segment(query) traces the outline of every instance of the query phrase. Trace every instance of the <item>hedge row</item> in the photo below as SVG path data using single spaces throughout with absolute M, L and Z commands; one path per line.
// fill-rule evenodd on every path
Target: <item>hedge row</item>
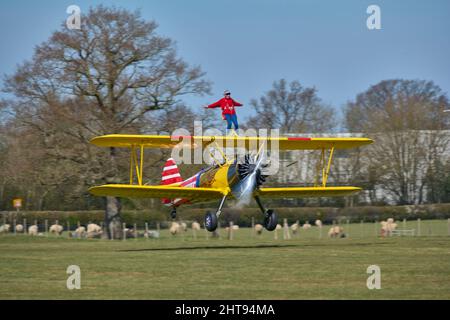
M 304 207 L 276 208 L 280 224 L 285 217 L 291 223 L 297 220 L 303 223 L 307 221 L 313 223 L 316 219 L 320 219 L 326 224 L 341 220 L 348 220 L 352 222 L 364 221 L 369 222 L 385 220 L 390 217 L 399 220 L 414 220 L 418 218 L 425 219 L 441 219 L 450 218 L 450 203 L 445 204 L 439 204 L 408 206 L 373 206 L 338 208 L 328 207 Z M 69 222 L 71 226 L 75 226 L 79 221 L 83 226 L 90 222 L 98 223 L 104 219 L 104 211 L 23 211 L 19 212 L 11 211 L 1 211 L 2 217 L 6 222 L 12 223 L 14 218 L 19 224 L 26 218 L 29 225 L 36 220 L 40 223 L 47 219 L 51 225 L 56 220 L 65 225 Z M 159 221 L 162 228 L 167 227 L 169 219 L 168 211 L 151 210 L 153 211 L 122 211 L 123 222 L 130 226 L 135 223 L 142 227 L 146 221 L 153 229 Z M 258 208 L 245 208 L 241 209 L 231 208 L 224 208 L 220 221 L 225 224 L 231 221 L 242 226 L 250 226 L 254 217 L 254 222 L 261 222 L 263 217 Z M 202 221 L 206 210 L 214 211 L 214 209 L 180 208 L 178 214 L 178 219 L 186 221 Z M 0 220 L 1 225 L 4 220 Z

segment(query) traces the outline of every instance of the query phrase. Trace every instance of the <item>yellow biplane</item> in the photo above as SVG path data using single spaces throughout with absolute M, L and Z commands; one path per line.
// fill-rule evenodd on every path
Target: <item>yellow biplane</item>
M 239 200 L 253 197 L 264 215 L 264 227 L 270 231 L 274 230 L 277 224 L 277 216 L 273 209 L 265 209 L 260 199 L 265 198 L 326 197 L 333 196 L 346 196 L 359 192 L 361 188 L 349 186 L 326 186 L 335 150 L 359 147 L 372 143 L 372 139 L 364 138 L 321 138 L 287 137 L 206 136 L 184 136 L 140 135 L 113 134 L 93 138 L 90 143 L 102 147 L 124 147 L 130 149 L 130 178 L 128 184 L 109 184 L 92 187 L 88 190 L 95 196 L 110 196 L 136 198 L 161 198 L 164 204 L 172 208 L 171 213 L 172 218 L 176 218 L 176 208 L 182 204 L 212 201 L 218 201 L 218 208 L 215 213 L 207 212 L 205 216 L 205 226 L 208 231 L 214 231 L 217 227 L 217 222 L 226 199 L 231 198 Z M 314 187 L 261 187 L 267 177 L 263 171 L 267 165 L 263 158 L 262 148 L 269 150 L 276 149 L 281 151 L 292 150 L 321 150 L 321 157 L 318 163 L 316 181 Z M 220 162 L 212 154 L 215 164 L 184 180 L 182 179 L 175 162 L 172 158 L 168 159 L 163 169 L 161 185 L 144 185 L 143 180 L 144 148 L 181 148 L 192 148 L 190 149 L 213 147 L 220 152 L 222 158 Z M 246 152 L 240 161 L 237 156 L 229 161 L 223 151 L 224 145 L 228 148 L 244 148 Z M 259 145 L 256 155 L 250 154 L 250 150 L 254 145 Z

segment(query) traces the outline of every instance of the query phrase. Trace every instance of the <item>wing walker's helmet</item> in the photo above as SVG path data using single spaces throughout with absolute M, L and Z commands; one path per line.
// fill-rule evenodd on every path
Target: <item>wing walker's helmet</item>
M 231 94 L 229 90 L 225 90 L 224 93 L 224 95 L 230 95 Z

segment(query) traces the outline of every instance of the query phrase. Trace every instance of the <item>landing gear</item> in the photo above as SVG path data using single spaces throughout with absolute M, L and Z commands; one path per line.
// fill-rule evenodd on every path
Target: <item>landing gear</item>
M 221 210 L 223 206 L 227 196 L 226 194 L 222 199 L 220 203 L 219 207 L 216 213 L 212 213 L 208 211 L 205 216 L 205 227 L 207 231 L 212 232 L 216 230 L 217 228 L 218 223 L 218 219 L 221 213 Z
M 177 212 L 175 207 L 171 210 L 170 215 L 172 219 L 175 219 L 176 218 Z
M 215 213 L 207 212 L 205 216 L 205 226 L 206 230 L 212 232 L 216 230 L 217 229 L 218 221 L 217 215 Z
M 264 220 L 264 228 L 265 226 L 266 230 L 271 231 L 275 230 L 275 229 L 277 225 L 277 216 L 275 212 L 271 209 L 268 209 L 266 212 L 266 216 Z
M 262 212 L 265 216 L 263 224 L 266 230 L 271 231 L 275 230 L 278 221 L 277 216 L 273 209 L 265 209 L 259 197 L 255 195 L 255 200 L 259 207 Z

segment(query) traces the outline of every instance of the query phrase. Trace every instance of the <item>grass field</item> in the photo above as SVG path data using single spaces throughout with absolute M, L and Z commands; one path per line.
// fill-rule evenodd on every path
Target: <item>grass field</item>
M 375 235 L 376 226 L 370 223 L 343 225 L 350 237 L 340 239 L 330 239 L 326 238 L 327 227 L 323 227 L 323 237 L 319 240 L 319 229 L 315 227 L 287 240 L 283 240 L 281 231 L 278 240 L 273 240 L 274 234 L 266 231 L 260 236 L 252 237 L 251 230 L 242 228 L 236 232 L 233 240 L 227 240 L 225 231 L 221 230 L 222 239 L 206 239 L 204 229 L 194 241 L 190 230 L 182 236 L 172 236 L 164 229 L 160 239 L 129 239 L 125 241 L 70 239 L 63 237 L 32 237 L 21 235 L 0 235 L 0 299 L 450 299 L 450 239 L 446 220 L 437 221 L 421 221 L 421 237 L 400 237 L 380 238 Z M 374 264 L 381 268 L 381 290 L 370 290 L 366 288 L 367 267 Z M 66 286 L 68 265 L 78 265 L 81 269 L 81 290 L 68 290 Z M 416 222 L 408 222 L 406 228 L 416 228 Z

